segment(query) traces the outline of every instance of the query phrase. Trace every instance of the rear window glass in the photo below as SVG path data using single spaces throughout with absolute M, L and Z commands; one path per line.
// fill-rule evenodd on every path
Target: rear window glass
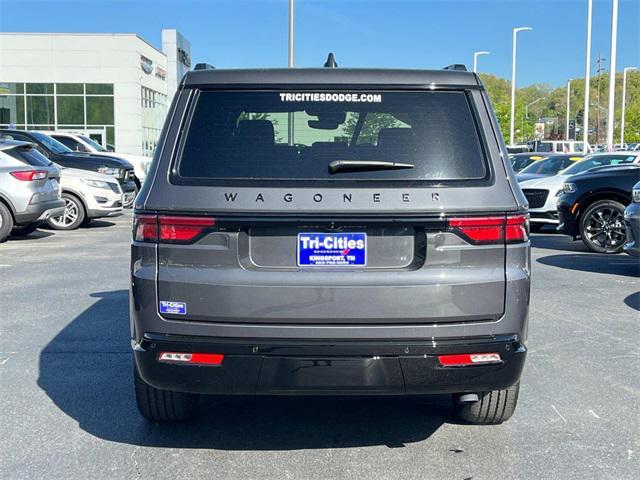
M 20 161 L 28 165 L 38 167 L 47 166 L 51 164 L 51 162 L 34 148 L 30 147 L 18 147 L 5 150 L 3 152 Z
M 466 92 L 216 92 L 204 91 L 199 94 L 182 148 L 178 166 L 179 176 L 185 178 L 235 179 L 350 180 L 461 180 L 482 179 L 487 176 L 486 164 L 474 116 Z M 337 161 L 366 162 L 368 166 L 359 165 L 357 171 L 348 168 L 330 169 L 330 164 Z M 377 168 L 384 162 L 407 164 L 401 169 Z
M 598 155 L 591 157 L 585 157 L 583 160 L 572 165 L 570 167 L 563 171 L 563 174 L 575 174 L 602 166 L 631 164 L 638 158 L 633 155 Z
M 524 174 L 530 173 L 533 174 L 554 175 L 574 162 L 570 157 L 560 156 L 553 156 L 533 163 L 520 172 Z

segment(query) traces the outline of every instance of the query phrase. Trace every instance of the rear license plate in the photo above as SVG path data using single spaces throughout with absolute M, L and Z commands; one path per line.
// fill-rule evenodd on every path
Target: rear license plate
M 299 233 L 297 240 L 297 262 L 298 266 L 328 267 L 347 266 L 366 266 L 367 256 L 367 238 L 365 233 Z

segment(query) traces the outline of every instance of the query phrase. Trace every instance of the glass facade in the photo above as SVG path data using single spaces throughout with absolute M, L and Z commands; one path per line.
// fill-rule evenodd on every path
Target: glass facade
M 104 131 L 107 143 L 115 144 L 114 113 L 114 97 L 113 84 L 57 83 L 0 83 L 0 127 L 10 127 L 19 129 L 42 130 L 56 130 L 60 129 Z
M 141 87 L 142 126 L 142 154 L 146 156 L 153 156 L 163 125 L 167 111 L 167 95 L 166 95 L 145 87 Z

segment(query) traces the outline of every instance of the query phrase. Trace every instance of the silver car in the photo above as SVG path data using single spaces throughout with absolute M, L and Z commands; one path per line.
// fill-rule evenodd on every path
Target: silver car
M 626 243 L 623 248 L 626 253 L 636 257 L 640 257 L 640 182 L 633 186 L 632 194 L 633 202 L 627 206 L 624 215 L 624 219 L 626 234 Z
M 61 192 L 59 182 L 60 170 L 52 163 L 38 152 L 31 143 L 11 141 L 0 141 L 0 242 L 5 241 L 9 235 L 26 235 L 34 231 L 41 222 L 53 216 L 57 216 L 63 213 L 65 208 L 65 203 L 61 198 Z

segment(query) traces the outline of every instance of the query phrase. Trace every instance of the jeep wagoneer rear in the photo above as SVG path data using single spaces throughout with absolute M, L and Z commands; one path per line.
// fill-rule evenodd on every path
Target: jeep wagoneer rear
M 318 395 L 407 395 L 451 393 L 460 418 L 473 423 L 499 423 L 512 416 L 526 353 L 530 266 L 526 201 L 517 185 L 486 94 L 476 74 L 458 71 L 357 70 L 347 69 L 206 70 L 190 72 L 184 78 L 169 113 L 147 181 L 136 201 L 132 249 L 131 329 L 137 402 L 143 416 L 153 420 L 182 420 L 194 414 L 199 394 Z

